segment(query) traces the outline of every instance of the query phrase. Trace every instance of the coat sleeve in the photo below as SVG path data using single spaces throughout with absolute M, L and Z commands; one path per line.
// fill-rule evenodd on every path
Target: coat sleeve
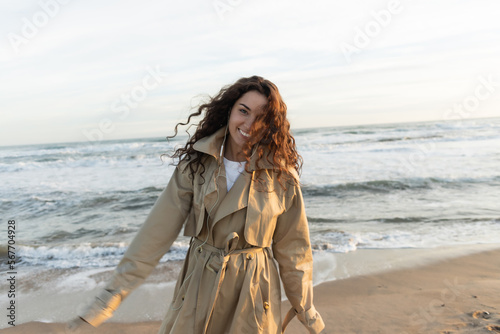
M 115 270 L 111 280 L 97 296 L 92 304 L 79 316 L 91 325 L 96 327 L 109 318 L 131 291 L 143 282 L 156 266 L 160 259 L 170 248 L 180 231 L 192 205 L 193 189 L 191 180 L 188 176 L 189 171 L 177 166 L 167 186 L 158 198 L 146 220 L 131 243 Z
M 316 310 L 313 304 L 313 288 L 312 284 L 313 262 L 308 225 L 301 190 L 298 185 L 294 187 L 293 194 L 289 195 L 286 202 L 285 212 L 279 215 L 273 239 L 273 254 L 279 265 L 279 270 L 286 294 L 298 318 L 310 333 L 320 333 L 325 327 L 324 323 L 320 315 Z

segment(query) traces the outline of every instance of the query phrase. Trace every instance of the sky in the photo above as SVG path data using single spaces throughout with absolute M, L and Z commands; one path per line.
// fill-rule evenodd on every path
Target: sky
M 164 137 L 172 134 L 176 123 L 184 120 L 200 102 L 243 76 L 261 75 L 277 85 L 287 105 L 292 129 L 367 124 L 500 117 L 500 3 L 496 0 L 429 0 L 351 1 L 323 0 L 201 0 L 179 1 L 142 0 L 64 0 L 12 1 L 0 3 L 0 146 L 13 145 L 151 137 Z

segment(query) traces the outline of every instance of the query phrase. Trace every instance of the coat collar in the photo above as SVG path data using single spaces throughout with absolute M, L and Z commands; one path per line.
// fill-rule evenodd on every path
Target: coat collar
M 220 150 L 224 136 L 225 132 L 225 127 L 222 127 L 211 135 L 210 135 L 199 140 L 192 146 L 197 151 L 210 155 L 214 157 L 219 161 L 220 159 Z
M 210 135 L 199 140 L 192 147 L 197 151 L 213 156 L 219 163 L 221 159 L 220 153 L 221 147 L 224 137 L 226 128 L 222 127 L 211 135 Z M 255 171 L 261 169 L 274 169 L 274 165 L 266 160 L 266 155 L 271 157 L 268 150 L 266 148 L 264 157 L 259 162 L 257 166 L 257 155 L 252 155 L 249 162 L 249 171 Z

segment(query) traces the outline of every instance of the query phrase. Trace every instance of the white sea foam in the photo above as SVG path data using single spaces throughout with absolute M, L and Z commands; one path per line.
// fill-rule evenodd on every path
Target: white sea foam
M 109 270 L 109 268 L 98 268 L 96 269 L 89 269 L 85 271 L 81 272 L 81 271 L 74 274 L 64 275 L 54 282 L 52 282 L 51 287 L 55 292 L 60 293 L 68 293 L 80 291 L 89 291 L 94 289 L 98 287 L 98 282 L 91 276 Z
M 90 243 L 84 243 L 76 245 L 46 246 L 18 246 L 18 251 L 17 255 L 21 258 L 22 265 L 37 266 L 42 266 L 46 268 L 56 268 L 60 269 L 77 268 L 107 268 L 116 266 L 126 251 L 129 244 L 123 243 L 110 243 L 103 245 L 98 245 Z M 162 258 L 160 262 L 183 260 L 187 251 L 189 244 L 185 241 L 176 241 L 169 251 Z
M 403 224 L 374 222 L 362 223 L 311 223 L 311 241 L 314 254 L 329 253 L 345 253 L 354 252 L 359 249 L 402 249 L 406 248 L 431 249 L 445 246 L 462 245 L 487 244 L 496 243 L 500 234 L 500 221 L 477 221 L 462 223 L 458 222 L 426 224 L 408 222 Z M 128 247 L 128 242 L 99 244 L 83 243 L 76 245 L 38 246 L 19 246 L 17 255 L 21 258 L 23 266 L 41 266 L 47 268 L 108 268 L 116 266 Z M 172 248 L 162 258 L 160 262 L 184 260 L 190 241 L 186 238 L 181 238 L 173 244 Z

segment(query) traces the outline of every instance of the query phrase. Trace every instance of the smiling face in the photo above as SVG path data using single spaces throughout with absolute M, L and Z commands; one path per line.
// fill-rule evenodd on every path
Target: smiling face
M 251 127 L 257 116 L 261 114 L 265 105 L 267 104 L 267 97 L 256 91 L 249 91 L 240 97 L 235 103 L 231 111 L 228 123 L 229 136 L 227 140 L 227 147 L 225 151 L 225 157 L 230 160 L 235 161 L 246 161 L 243 152 L 243 147 L 248 139 Z

